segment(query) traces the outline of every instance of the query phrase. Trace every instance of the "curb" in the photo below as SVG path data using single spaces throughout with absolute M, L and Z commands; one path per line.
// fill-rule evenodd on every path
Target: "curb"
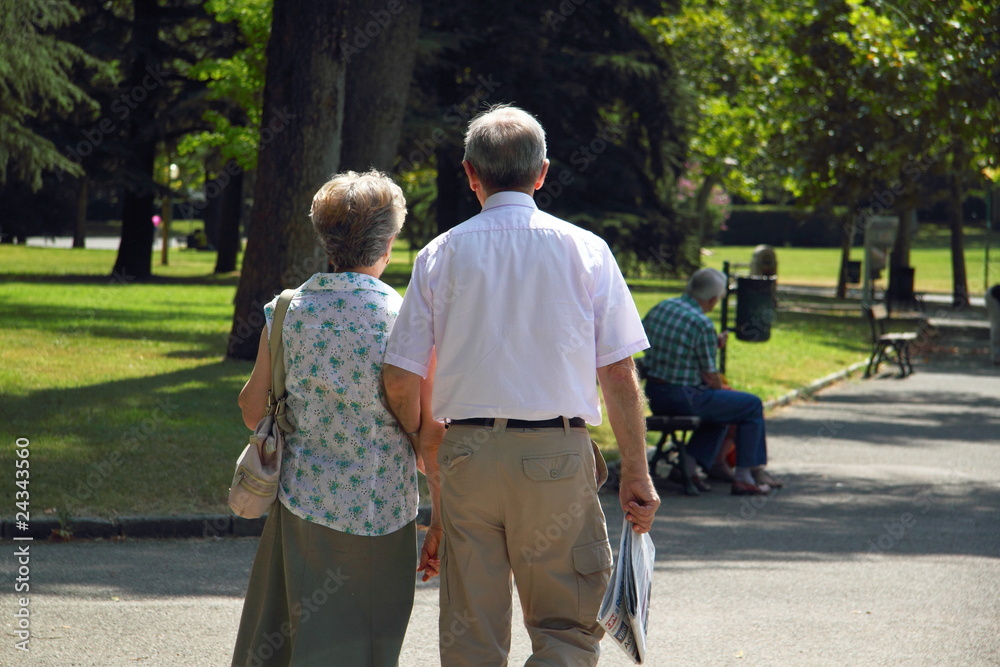
M 261 534 L 266 518 L 246 519 L 229 514 L 219 515 L 154 516 L 126 516 L 109 520 L 103 519 L 82 518 L 71 521 L 71 540 L 108 539 L 161 539 L 225 537 L 255 537 Z M 765 412 L 786 405 L 796 400 L 807 398 L 816 392 L 834 383 L 847 378 L 868 365 L 866 359 L 819 379 L 800 389 L 794 390 L 780 397 L 764 402 Z M 28 530 L 17 530 L 13 519 L 0 520 L 0 540 L 9 541 L 16 537 L 47 541 L 60 527 L 60 522 L 55 519 L 30 520 Z M 420 506 L 416 518 L 418 525 L 429 525 L 431 508 L 427 506 Z
M 795 400 L 808 398 L 816 392 L 848 377 L 867 366 L 869 362 L 867 359 L 856 363 L 843 370 L 831 374 L 819 379 L 800 389 L 794 390 L 782 396 L 763 403 L 764 410 L 768 411 L 789 404 Z
M 255 537 L 261 534 L 266 518 L 247 519 L 228 514 L 223 515 L 127 516 L 109 520 L 86 518 L 76 519 L 70 522 L 71 540 L 112 539 L 167 539 L 188 538 Z M 15 520 L 5 519 L 0 522 L 0 536 L 5 541 L 27 538 L 34 540 L 49 540 L 61 527 L 58 519 L 39 519 L 30 521 L 26 530 L 17 530 Z M 416 518 L 418 525 L 430 524 L 430 506 L 420 506 Z

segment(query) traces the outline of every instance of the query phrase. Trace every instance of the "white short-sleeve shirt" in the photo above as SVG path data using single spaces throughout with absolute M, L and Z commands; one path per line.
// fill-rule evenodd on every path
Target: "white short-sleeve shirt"
M 302 518 L 347 533 L 368 536 L 388 534 L 401 528 L 415 518 L 418 506 L 415 457 L 412 446 L 385 404 L 381 381 L 382 357 L 402 299 L 394 289 L 371 276 L 350 272 L 334 274 L 317 273 L 296 290 L 282 325 L 288 408 L 297 430 L 286 437 L 278 498 L 291 512 Z M 269 336 L 276 299 L 265 306 Z
M 437 367 L 434 379 L 433 410 L 435 418 L 499 417 L 532 420 L 578 416 L 595 425 L 601 422 L 595 369 L 621 360 L 649 346 L 635 304 L 610 249 L 600 237 L 537 209 L 531 195 L 508 191 L 489 196 L 481 213 L 435 239 L 419 253 L 386 353 L 385 362 L 426 377 L 432 347 L 437 349 Z

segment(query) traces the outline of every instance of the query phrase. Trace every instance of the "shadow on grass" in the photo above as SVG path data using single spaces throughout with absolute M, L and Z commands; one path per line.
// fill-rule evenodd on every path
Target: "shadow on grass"
M 25 282 L 39 284 L 69 284 L 111 286 L 126 286 L 134 281 L 118 278 L 105 274 L 68 274 L 58 275 L 46 273 L 4 273 L 4 280 L 12 282 Z M 145 280 L 136 282 L 145 285 L 176 285 L 237 286 L 239 279 L 239 273 L 229 273 L 225 274 L 209 274 L 197 276 L 169 276 L 155 275 Z
M 210 356 L 212 351 L 217 351 L 224 336 L 217 332 L 191 330 L 191 321 L 202 311 L 205 318 L 197 323 L 203 327 L 214 314 L 212 304 L 201 306 L 194 304 L 182 311 L 176 309 L 176 302 L 170 302 L 166 304 L 176 310 L 124 308 L 115 308 L 112 303 L 93 309 L 56 305 L 34 305 L 22 302 L 10 309 L 9 316 L 5 318 L 7 329 L 43 329 L 54 334 L 75 335 L 89 335 L 94 337 L 131 340 L 144 339 L 167 342 L 182 342 L 197 346 Z M 229 316 L 220 318 L 220 322 L 229 322 Z M 0 307 L 0 314 L 9 309 Z
M 249 362 L 219 361 L 194 368 L 142 378 L 119 380 L 71 388 L 46 389 L 0 401 L 0 417 L 10 433 L 31 440 L 32 506 L 40 514 L 44 508 L 67 508 L 72 516 L 118 516 L 137 513 L 180 514 L 196 511 L 222 511 L 234 463 L 245 444 L 248 433 L 236 403 L 237 394 L 253 366 Z M 10 459 L 11 453 L 4 449 L 0 459 Z

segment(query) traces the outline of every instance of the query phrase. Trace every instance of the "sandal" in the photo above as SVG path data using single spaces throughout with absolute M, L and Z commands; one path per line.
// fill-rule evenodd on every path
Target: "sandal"
M 767 495 L 772 491 L 771 487 L 765 484 L 756 485 L 738 481 L 733 481 L 731 493 L 737 496 L 760 495 Z
M 751 469 L 751 473 L 755 481 L 759 485 L 766 485 L 774 489 L 778 489 L 783 488 L 783 484 L 772 476 L 762 467 L 761 467 Z

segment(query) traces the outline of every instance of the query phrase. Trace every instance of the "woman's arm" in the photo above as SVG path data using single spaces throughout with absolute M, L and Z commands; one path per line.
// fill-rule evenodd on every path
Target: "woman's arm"
M 269 346 L 266 326 L 262 331 L 259 344 L 257 358 L 250 377 L 240 393 L 238 401 L 245 424 L 252 430 L 256 428 L 258 423 L 266 415 L 268 404 L 268 393 L 270 389 L 272 373 Z

